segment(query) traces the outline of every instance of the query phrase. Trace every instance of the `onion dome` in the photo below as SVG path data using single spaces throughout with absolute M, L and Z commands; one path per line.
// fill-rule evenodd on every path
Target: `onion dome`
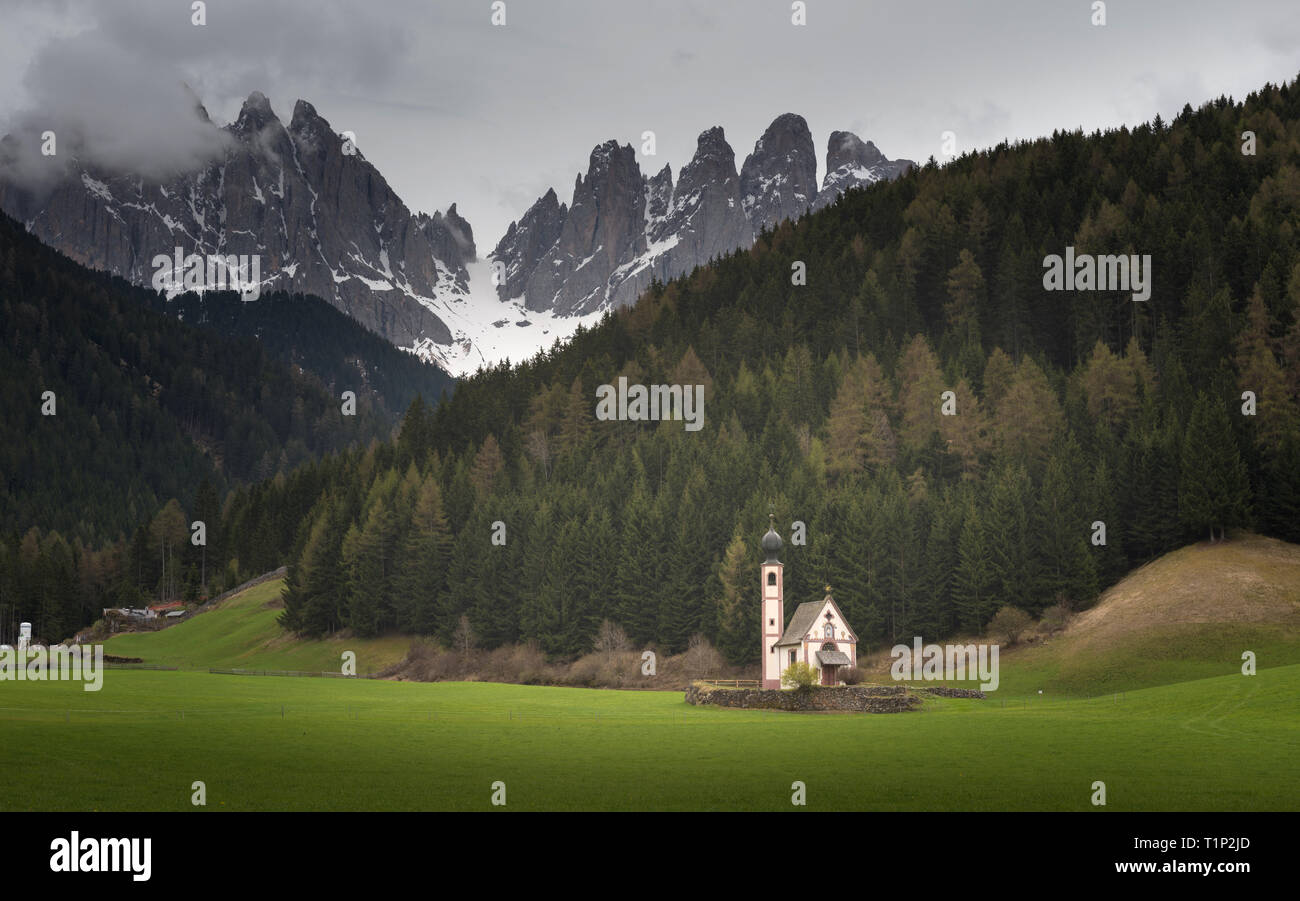
M 761 544 L 762 549 L 766 555 L 766 562 L 771 563 L 779 562 L 777 556 L 783 547 L 783 541 L 774 529 L 774 514 L 769 514 L 769 529 L 762 539 Z

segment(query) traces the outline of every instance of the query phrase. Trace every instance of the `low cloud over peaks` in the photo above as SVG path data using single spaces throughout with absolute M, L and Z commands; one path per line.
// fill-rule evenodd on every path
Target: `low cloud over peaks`
M 54 41 L 35 57 L 26 79 L 32 103 L 3 126 L 8 137 L 6 162 L 24 184 L 37 189 L 63 174 L 73 159 L 106 172 L 132 171 L 160 178 L 208 164 L 222 156 L 230 137 L 209 121 L 196 95 L 179 79 L 160 78 L 149 62 L 119 47 L 96 41 L 90 33 Z M 56 153 L 52 157 L 41 154 L 44 133 L 54 132 Z

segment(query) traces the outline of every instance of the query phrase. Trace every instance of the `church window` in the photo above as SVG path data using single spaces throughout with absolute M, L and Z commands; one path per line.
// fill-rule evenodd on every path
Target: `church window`
M 796 650 L 789 650 L 789 663 L 793 665 L 796 661 Z
M 828 622 L 824 628 L 824 637 L 829 639 L 834 637 L 834 626 Z
M 774 618 L 770 618 L 769 621 L 769 626 L 774 626 L 775 622 Z
M 770 586 L 776 586 L 776 572 L 768 572 L 767 583 Z

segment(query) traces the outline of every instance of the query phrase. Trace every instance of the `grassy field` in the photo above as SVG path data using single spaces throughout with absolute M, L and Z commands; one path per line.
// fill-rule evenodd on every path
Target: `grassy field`
M 206 782 L 209 810 L 488 810 L 492 782 L 506 782 L 508 809 L 643 810 L 790 810 L 791 782 L 805 782 L 809 809 L 876 810 L 1089 810 L 1092 781 L 1106 782 L 1109 810 L 1300 810 L 1300 714 L 1300 665 L 1131 692 L 1122 700 L 930 701 L 922 712 L 898 715 L 810 715 L 689 707 L 676 692 L 624 692 L 475 683 L 406 683 L 113 670 L 98 694 L 71 683 L 7 683 L 3 684 L 0 804 L 2 810 L 189 810 L 192 781 Z
M 503 780 L 511 810 L 786 810 L 794 781 L 806 783 L 809 810 L 1090 810 L 1093 781 L 1106 782 L 1109 810 L 1300 810 L 1300 584 L 1300 548 L 1249 535 L 1238 542 L 1185 548 L 1133 573 L 1057 636 L 1009 649 L 1001 658 L 1001 686 L 988 700 L 929 699 L 919 712 L 894 715 L 798 714 L 688 706 L 679 692 L 637 692 L 477 683 L 425 683 L 208 674 L 208 667 L 338 672 L 343 650 L 355 650 L 361 674 L 401 659 L 409 639 L 294 641 L 276 626 L 279 581 L 261 584 L 188 621 L 157 633 L 114 637 L 107 652 L 182 667 L 177 673 L 110 669 L 101 692 L 85 692 L 79 683 L 0 682 L 0 810 L 188 810 L 193 781 L 206 783 L 209 810 L 490 810 L 491 785 Z M 1240 675 L 1242 650 L 1257 653 L 1258 675 Z

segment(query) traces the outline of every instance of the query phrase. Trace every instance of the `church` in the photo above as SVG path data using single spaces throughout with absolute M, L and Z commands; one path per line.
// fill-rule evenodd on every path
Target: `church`
M 774 515 L 770 514 L 769 530 L 762 538 L 761 546 L 766 558 L 761 566 L 762 602 L 762 689 L 781 689 L 781 673 L 792 663 L 805 662 L 818 671 L 820 685 L 831 686 L 840 684 L 841 667 L 856 666 L 856 637 L 831 595 L 829 585 L 823 600 L 801 603 L 784 629 L 783 565 L 777 558 L 784 544 L 774 528 Z

